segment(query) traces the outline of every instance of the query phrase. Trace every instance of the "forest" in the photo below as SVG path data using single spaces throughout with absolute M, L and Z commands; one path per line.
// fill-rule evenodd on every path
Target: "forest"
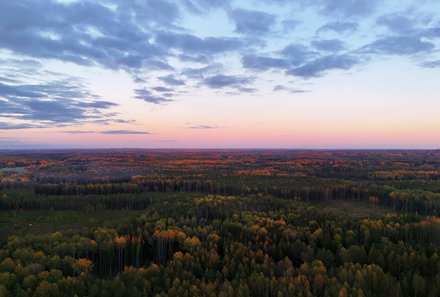
M 432 297 L 440 295 L 440 150 L 168 150 L 117 149 L 111 150 L 46 150 L 0 151 L 0 297 L 13 296 L 180 296 L 246 296 L 269 297 L 295 296 L 362 297 Z

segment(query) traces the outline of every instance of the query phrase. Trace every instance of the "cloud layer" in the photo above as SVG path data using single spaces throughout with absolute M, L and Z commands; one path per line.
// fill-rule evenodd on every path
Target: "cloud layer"
M 121 71 L 130 75 L 135 86 L 127 100 L 141 100 L 147 105 L 172 104 L 203 89 L 218 94 L 254 94 L 283 91 L 293 94 L 309 91 L 292 84 L 305 81 L 317 80 L 321 77 L 360 68 L 363 64 L 389 56 L 406 59 L 424 68 L 439 68 L 440 16 L 434 13 L 437 4 L 426 1 L 416 7 L 409 1 L 399 2 L 399 5 L 386 5 L 378 0 L 304 1 L 255 1 L 252 6 L 229 1 L 184 0 L 180 1 L 114 1 L 110 0 L 92 1 L 81 0 L 73 1 L 36 0 L 32 1 L 0 1 L 0 121 L 0 130 L 33 128 L 54 125 L 93 123 L 105 125 L 111 123 L 131 123 L 130 119 L 117 118 L 117 104 L 95 95 L 82 78 L 73 77 L 59 68 L 59 75 L 50 74 L 45 69 L 45 61 L 69 63 L 86 68 L 92 66 L 113 71 Z

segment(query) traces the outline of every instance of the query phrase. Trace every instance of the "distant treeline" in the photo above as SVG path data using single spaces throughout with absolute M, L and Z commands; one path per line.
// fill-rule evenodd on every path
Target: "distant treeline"
M 15 195 L 13 194 L 0 194 L 0 210 L 47 210 L 51 209 L 56 210 L 93 210 L 116 209 L 121 209 L 138 210 L 147 208 L 152 202 L 152 198 L 144 194 L 135 195 L 131 194 L 97 195 L 62 195 L 36 196 L 32 194 L 20 194 Z
M 35 195 L 21 195 L 24 197 L 1 197 L 0 202 L 0 209 L 77 209 L 90 208 L 97 209 L 101 208 L 108 209 L 141 209 L 147 207 L 150 202 L 145 193 L 158 192 L 196 192 L 205 194 L 228 195 L 250 195 L 263 194 L 285 199 L 291 199 L 303 201 L 348 200 L 359 200 L 386 206 L 398 211 L 404 211 L 422 215 L 440 216 L 440 194 L 418 190 L 399 191 L 379 188 L 373 189 L 350 185 L 336 185 L 332 187 L 316 185 L 315 187 L 287 187 L 281 188 L 273 186 L 253 186 L 225 185 L 211 181 L 187 180 L 151 180 L 142 180 L 142 182 L 75 184 L 36 184 L 32 188 Z
M 177 181 L 148 181 L 141 183 L 102 183 L 81 185 L 75 184 L 43 184 L 34 185 L 33 189 L 36 195 L 108 195 L 124 193 L 167 192 L 197 192 L 209 194 L 231 195 L 266 194 L 281 198 L 302 200 L 307 201 L 314 201 L 334 199 L 353 199 L 360 200 L 364 199 L 368 200 L 371 195 L 370 191 L 367 189 L 350 185 L 344 186 L 336 186 L 332 188 L 324 187 L 308 187 L 281 189 L 277 187 L 273 186 L 254 187 L 225 185 L 210 181 L 186 180 L 181 180 Z

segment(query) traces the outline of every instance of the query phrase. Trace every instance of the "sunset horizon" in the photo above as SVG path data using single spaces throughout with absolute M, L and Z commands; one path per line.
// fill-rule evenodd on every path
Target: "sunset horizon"
M 0 5 L 0 149 L 53 148 L 242 148 L 391 149 L 440 148 L 440 86 L 438 80 L 440 70 L 440 1 L 352 1 L 234 1 L 115 1 L 52 0 L 23 2 L 3 1 Z

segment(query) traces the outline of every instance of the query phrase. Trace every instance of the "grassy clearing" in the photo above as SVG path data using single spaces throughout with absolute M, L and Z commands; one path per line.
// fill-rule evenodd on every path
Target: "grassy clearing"
M 344 200 L 333 200 L 329 201 L 322 201 L 314 203 L 314 204 L 322 209 L 331 213 L 338 216 L 346 217 L 358 219 L 367 218 L 377 218 L 382 216 L 388 213 L 396 213 L 392 209 L 382 206 L 360 201 Z
M 13 235 L 39 234 L 58 231 L 67 231 L 80 232 L 88 230 L 98 227 L 111 227 L 115 228 L 119 225 L 129 225 L 133 219 L 145 211 L 143 210 L 128 210 L 124 209 L 116 210 L 36 210 L 0 211 L 0 239 Z M 194 193 L 176 192 L 178 193 L 148 193 L 148 197 L 151 197 L 153 205 L 149 206 L 160 212 L 165 212 L 180 211 L 184 202 L 190 201 L 196 197 L 203 196 L 202 194 Z M 12 196 L 17 196 L 17 192 L 15 191 L 6 191 L 2 192 Z M 116 194 L 115 199 L 118 199 Z
M 26 170 L 26 167 L 15 167 L 11 168 L 0 168 L 0 173 L 3 172 L 9 172 L 20 173 Z
M 143 211 L 117 210 L 81 211 L 56 211 L 46 210 L 44 211 L 4 211 L 0 212 L 0 237 L 5 237 L 13 235 L 39 234 L 48 232 L 63 231 L 68 231 L 79 232 L 87 229 L 91 227 L 115 227 L 121 224 L 127 224 Z

